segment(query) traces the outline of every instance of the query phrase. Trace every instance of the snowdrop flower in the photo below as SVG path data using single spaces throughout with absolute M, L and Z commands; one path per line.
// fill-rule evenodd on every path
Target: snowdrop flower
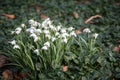
M 96 33 L 92 35 L 95 39 L 97 38 L 99 34 Z
M 35 21 L 35 22 L 31 25 L 35 27 L 38 26 L 38 22 Z
M 66 33 L 66 29 L 64 28 L 63 28 L 59 31 L 62 33 Z
M 48 34 L 49 34 L 49 30 L 44 30 L 43 33 Z
M 61 28 L 61 25 L 60 25 L 58 26 L 57 27 L 58 32 Z
M 56 31 L 57 30 L 53 25 L 49 25 L 49 27 L 51 30 Z
M 31 34 L 35 32 L 35 27 L 31 27 L 27 29 L 26 28 L 26 32 L 32 33 Z
M 68 33 L 64 33 L 60 35 L 62 36 L 60 37 L 64 37 L 62 38 L 67 37 L 70 35 Z
M 40 50 L 36 49 L 34 51 L 35 54 L 39 55 L 39 51 Z
M 11 34 L 14 34 L 15 32 L 16 31 L 11 31 Z
M 36 37 L 34 38 L 34 42 L 38 41 L 39 39 L 40 38 Z
M 21 27 L 24 28 L 25 28 L 25 24 L 21 24 Z
M 36 24 L 40 27 L 42 25 L 39 23 Z
M 34 41 L 34 42 L 38 41 L 39 38 L 38 37 L 36 34 L 33 33 L 29 36 L 32 37 L 33 37 Z
M 50 19 L 51 18 L 49 18 L 45 19 L 42 23 L 43 28 L 44 27 L 50 24 L 51 24 Z
M 68 41 L 66 37 L 65 39 L 64 37 L 63 42 L 67 43 L 67 41 Z
M 90 33 L 91 33 L 91 32 L 89 28 L 85 28 L 83 31 L 83 32 Z
M 32 20 L 31 18 L 28 22 L 29 24 L 33 24 L 34 22 L 33 18 Z
M 56 36 L 60 35 L 60 33 L 58 32 L 56 32 L 55 35 Z
M 49 47 L 50 47 L 50 43 L 48 42 L 46 42 L 45 41 L 44 46 Z
M 13 47 L 13 49 L 20 49 L 19 45 L 15 44 Z
M 49 49 L 48 48 L 47 46 L 44 46 L 40 49 L 45 50 Z
M 47 34 L 44 36 L 47 37 L 49 40 L 51 37 L 51 35 Z
M 15 45 L 16 43 L 16 41 L 14 40 L 8 43 L 11 43 L 9 44 Z
M 15 33 L 18 34 L 22 31 L 22 28 L 19 27 L 15 29 Z
M 52 24 L 52 20 L 51 22 L 50 18 L 46 18 L 49 20 L 46 20 L 47 24 L 50 25 Z
M 38 35 L 42 33 L 42 30 L 40 29 L 35 29 L 35 31 L 34 32 L 38 34 Z
M 33 33 L 29 36 L 32 37 L 37 37 L 37 35 Z
M 72 36 L 76 37 L 77 36 L 75 32 L 73 31 L 69 34 Z
M 30 24 L 30 25 L 35 27 L 38 26 L 38 22 L 37 22 L 32 19 L 27 22 Z
M 53 42 L 57 39 L 54 37 L 50 38 L 52 39 L 52 43 Z
M 68 30 L 68 31 L 72 31 L 74 28 L 73 27 L 69 27 Z

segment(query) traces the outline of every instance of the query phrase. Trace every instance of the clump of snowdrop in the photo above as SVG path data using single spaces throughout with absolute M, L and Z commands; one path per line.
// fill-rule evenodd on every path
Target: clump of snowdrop
M 75 29 L 72 27 L 66 28 L 61 25 L 61 24 L 57 26 L 52 23 L 54 21 L 52 21 L 48 18 L 49 19 L 45 19 L 42 23 L 40 23 L 34 20 L 33 19 L 29 20 L 27 25 L 22 23 L 22 24 L 13 31 L 10 33 L 15 34 L 16 34 L 14 38 L 16 40 L 11 41 L 10 43 L 12 46 L 12 48 L 18 50 L 16 53 L 17 56 L 19 55 L 17 53 L 20 52 L 21 54 L 25 54 L 26 57 L 22 56 L 22 58 L 26 58 L 24 59 L 25 61 L 27 56 L 28 57 L 28 62 L 33 66 L 34 62 L 29 62 L 30 61 L 31 61 L 33 56 L 31 56 L 36 54 L 39 60 L 37 61 L 43 61 L 43 64 L 42 62 L 38 62 L 45 65 L 46 67 L 48 63 L 54 68 L 60 65 L 61 63 L 62 57 L 65 52 L 63 51 L 67 51 L 71 50 L 70 48 L 73 43 L 73 39 L 77 36 L 75 33 Z M 28 65 L 28 66 L 32 67 L 29 65 Z M 46 66 L 45 64 L 46 62 Z M 21 58 L 21 55 L 20 56 Z M 33 68 L 34 70 L 34 67 Z
M 78 35 L 76 35 L 73 27 L 69 27 L 69 28 L 62 27 L 62 26 L 61 24 L 57 26 L 53 25 L 51 20 L 49 18 L 45 20 L 41 23 L 38 22 L 32 19 L 28 21 L 28 23 L 29 27 L 28 27 L 24 24 L 21 24 L 21 27 L 16 28 L 15 31 L 12 31 L 12 34 L 17 33 L 15 34 L 20 34 L 22 30 L 23 27 L 24 29 L 25 25 L 26 27 L 25 33 L 29 35 L 28 38 L 31 38 L 35 41 L 33 42 L 38 42 L 39 40 L 43 40 L 48 41 L 46 40 L 50 41 L 49 40 L 52 42 L 56 42 L 54 41 L 58 40 L 65 43 L 66 45 L 68 41 L 71 37 L 75 37 Z M 49 47 L 48 46 L 44 46 L 40 49 L 45 50 L 47 50 Z M 85 30 L 85 32 L 89 32 L 91 31 Z

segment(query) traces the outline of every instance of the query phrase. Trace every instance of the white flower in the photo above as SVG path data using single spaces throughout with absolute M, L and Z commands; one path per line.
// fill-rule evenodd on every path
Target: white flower
M 50 38 L 52 39 L 52 43 L 53 42 L 57 39 L 54 37 Z
M 44 30 L 43 33 L 48 34 L 49 34 L 49 30 Z
M 20 49 L 19 45 L 15 44 L 13 47 L 13 49 Z
M 73 30 L 70 34 L 71 36 L 75 36 L 76 37 L 77 36 L 75 32 Z
M 21 24 L 21 27 L 24 28 L 25 28 L 25 24 Z
M 47 37 L 49 39 L 51 39 L 51 35 L 47 34 L 44 36 Z
M 49 47 L 50 47 L 50 43 L 48 41 L 44 43 L 44 46 Z
M 95 39 L 97 38 L 99 34 L 96 33 L 92 35 Z
M 15 45 L 16 43 L 16 41 L 14 40 L 8 43 L 11 43 L 9 44 Z
M 68 33 L 65 33 L 61 34 L 61 36 L 62 38 L 67 37 L 70 35 Z
M 32 37 L 37 37 L 37 35 L 33 33 L 29 36 Z
M 34 38 L 34 42 L 38 41 L 39 39 L 40 38 L 36 37 Z
M 57 27 L 58 32 L 61 28 L 61 25 L 60 25 L 58 26 Z
M 49 28 L 54 31 L 56 31 L 56 29 L 53 25 L 49 25 Z
M 28 22 L 29 24 L 33 24 L 35 21 L 32 19 L 31 18 Z
M 32 19 L 28 21 L 29 24 L 34 27 L 38 26 L 38 22 L 37 22 Z
M 45 19 L 42 23 L 42 27 L 46 27 L 47 25 L 51 24 L 50 18 Z
M 58 32 L 56 32 L 55 35 L 56 36 L 60 35 L 60 33 Z
M 11 34 L 14 34 L 15 32 L 16 31 L 11 31 Z
M 35 29 L 35 34 L 36 32 L 39 36 L 42 32 L 42 30 L 41 29 Z
M 62 33 L 66 33 L 66 29 L 64 28 L 63 28 L 59 31 Z
M 40 27 L 42 25 L 39 23 L 36 24 Z
M 40 49 L 47 50 L 49 48 L 46 46 L 44 46 Z
M 38 41 L 39 38 L 38 37 L 36 34 L 33 33 L 29 36 L 32 37 L 33 37 L 34 41 L 34 42 Z
M 15 33 L 18 34 L 22 31 L 22 28 L 19 27 L 15 29 Z
M 35 53 L 38 55 L 39 55 L 39 50 L 37 49 L 35 49 L 34 52 Z
M 36 29 L 34 28 L 36 27 L 31 27 L 25 30 L 27 31 L 25 32 L 34 33 Z
M 91 33 L 91 32 L 89 28 L 85 28 L 83 31 L 83 32 L 90 33 Z
M 31 25 L 35 27 L 38 26 L 38 22 L 35 21 L 35 22 Z
M 63 42 L 67 43 L 67 41 L 68 41 L 66 37 L 65 39 L 64 37 Z
M 46 18 L 49 20 L 46 20 L 47 24 L 50 25 L 52 24 L 52 20 L 51 22 L 50 18 Z
M 68 30 L 68 31 L 72 31 L 74 28 L 73 27 L 69 27 Z

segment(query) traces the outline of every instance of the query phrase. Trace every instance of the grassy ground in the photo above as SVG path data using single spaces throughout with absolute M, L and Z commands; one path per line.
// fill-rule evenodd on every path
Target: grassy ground
M 11 0 L 3 1 L 5 0 L 0 0 L 0 54 L 2 54 L 6 52 L 8 50 L 6 49 L 7 41 L 11 39 L 10 31 L 17 27 L 22 23 L 26 23 L 29 19 L 33 19 L 38 21 L 42 21 L 44 18 L 49 17 L 53 20 L 55 24 L 62 23 L 62 25 L 66 26 L 67 27 L 72 26 L 79 30 L 83 28 L 88 27 L 92 30 L 100 34 L 100 38 L 101 40 L 100 44 L 106 48 L 107 49 L 112 51 L 114 47 L 120 45 L 120 13 L 120 2 L 116 0 L 58 0 L 60 1 L 56 0 L 23 0 L 25 1 L 17 0 Z M 99 18 L 93 19 L 91 23 L 89 24 L 85 24 L 85 20 L 86 20 L 92 16 L 94 16 L 95 15 L 101 15 L 102 17 L 103 18 Z M 14 16 L 15 16 L 15 18 L 7 17 L 3 14 L 10 14 Z M 79 15 L 78 16 L 78 17 L 75 16 Z

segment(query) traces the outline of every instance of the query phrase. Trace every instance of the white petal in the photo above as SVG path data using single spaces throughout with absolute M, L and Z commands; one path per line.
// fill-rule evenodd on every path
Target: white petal
M 34 52 L 35 53 L 38 55 L 39 55 L 39 50 L 37 49 L 35 49 Z
M 83 32 L 90 33 L 91 33 L 91 32 L 89 28 L 85 28 L 83 31 Z
M 45 46 L 50 47 L 50 43 L 49 42 L 45 42 L 44 45 Z
M 95 33 L 94 35 L 93 33 L 93 37 L 96 39 L 97 38 L 99 34 Z
M 13 49 L 20 49 L 19 44 L 18 46 L 17 44 L 13 46 Z
M 8 43 L 12 43 L 10 44 L 14 45 L 16 44 L 16 41 L 14 40 Z
M 21 24 L 21 27 L 24 28 L 25 26 L 25 24 Z
M 49 48 L 46 46 L 44 46 L 40 49 L 47 50 Z

